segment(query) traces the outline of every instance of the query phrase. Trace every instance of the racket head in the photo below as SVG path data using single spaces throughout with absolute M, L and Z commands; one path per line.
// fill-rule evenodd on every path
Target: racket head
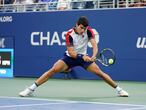
M 108 48 L 103 49 L 97 56 L 96 59 L 97 60 L 103 65 L 106 66 L 110 66 L 114 64 L 116 59 L 115 54 L 115 53 L 112 49 Z M 112 60 L 112 62 L 109 61 Z

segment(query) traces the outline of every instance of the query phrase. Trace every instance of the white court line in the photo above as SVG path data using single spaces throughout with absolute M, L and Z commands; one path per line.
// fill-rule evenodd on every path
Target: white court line
M 146 110 L 146 107 L 142 106 L 144 107 L 132 108 L 128 109 L 130 108 L 120 109 L 118 110 Z
M 46 105 L 59 104 L 67 104 L 65 103 L 43 103 L 41 104 L 29 104 L 17 105 L 10 105 L 4 106 L 0 106 L 0 108 L 9 108 L 22 107 L 26 107 L 33 106 Z
M 128 106 L 135 107 L 133 108 L 118 109 L 121 110 L 142 110 L 146 109 L 146 105 L 140 105 L 130 104 L 126 104 L 112 103 L 97 102 L 80 101 L 75 101 L 67 100 L 63 100 L 49 99 L 36 98 L 22 97 L 10 97 L 0 96 L 0 98 L 11 99 L 19 99 L 23 100 L 21 99 L 30 100 L 34 100 L 38 101 L 36 100 L 41 101 L 57 101 L 54 103 L 48 103 L 36 104 L 32 104 L 18 105 L 13 105 L 9 106 L 12 107 L 15 106 L 13 107 L 22 106 L 27 106 L 42 105 L 57 104 L 61 104 L 76 103 L 85 103 L 98 104 L 113 105 Z M 9 107 L 7 106 L 0 106 L 0 108 L 3 107 Z
M 54 101 L 58 102 L 71 103 L 75 103 L 79 101 L 76 101 L 67 100 L 55 99 L 48 99 L 38 98 L 32 97 L 34 98 L 28 97 L 10 97 L 4 96 L 0 96 L 0 98 L 11 99 L 19 99 L 23 100 L 21 99 L 28 100 L 41 101 Z

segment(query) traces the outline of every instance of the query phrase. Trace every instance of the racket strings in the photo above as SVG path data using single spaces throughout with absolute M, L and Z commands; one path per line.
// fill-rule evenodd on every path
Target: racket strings
M 114 64 L 115 60 L 115 54 L 112 49 L 108 48 L 103 49 L 97 56 L 97 59 L 95 60 L 97 60 L 105 66 L 109 66 Z M 110 63 L 110 59 L 114 60 L 113 61 L 113 63 Z
M 101 57 L 101 61 L 106 64 L 108 64 L 108 60 L 102 53 Z
M 105 51 L 101 54 L 100 58 L 101 56 L 101 61 L 105 64 L 109 64 L 109 59 L 115 59 L 113 57 L 113 53 L 110 52 L 112 51 Z

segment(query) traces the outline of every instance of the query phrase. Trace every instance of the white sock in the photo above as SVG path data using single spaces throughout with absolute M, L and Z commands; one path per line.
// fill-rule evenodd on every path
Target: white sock
M 38 86 L 37 86 L 35 82 L 34 84 L 32 84 L 29 88 L 34 91 Z
M 114 89 L 119 92 L 120 91 L 123 89 L 118 86 Z

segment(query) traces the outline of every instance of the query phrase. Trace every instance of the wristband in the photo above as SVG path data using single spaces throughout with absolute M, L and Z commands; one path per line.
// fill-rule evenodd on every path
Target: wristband
M 81 60 L 82 59 L 84 55 L 80 54 L 77 54 L 77 59 Z

